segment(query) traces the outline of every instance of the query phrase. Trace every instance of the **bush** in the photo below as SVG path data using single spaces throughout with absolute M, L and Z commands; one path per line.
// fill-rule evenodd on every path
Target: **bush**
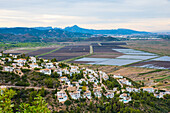
M 67 100 L 63 103 L 68 106 L 72 104 L 72 102 L 68 100 Z

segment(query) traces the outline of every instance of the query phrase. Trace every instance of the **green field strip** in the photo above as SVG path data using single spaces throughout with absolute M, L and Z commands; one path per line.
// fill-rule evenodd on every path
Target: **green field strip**
M 170 80 L 170 76 L 162 78 L 159 79 L 155 79 L 156 82 L 162 81 L 166 79 L 169 80 Z
M 93 54 L 93 47 L 94 46 L 90 45 L 90 54 Z
M 36 56 L 37 57 L 46 55 L 56 51 L 64 47 L 64 46 L 57 48 L 53 50 L 46 53 L 41 54 Z

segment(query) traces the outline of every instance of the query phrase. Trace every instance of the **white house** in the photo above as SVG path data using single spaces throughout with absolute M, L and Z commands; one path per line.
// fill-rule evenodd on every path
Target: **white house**
M 72 99 L 78 99 L 82 96 L 80 96 L 80 91 L 74 91 L 72 94 L 71 92 L 69 93 Z
M 17 58 L 17 55 L 12 55 L 13 58 Z
M 96 97 L 100 98 L 102 96 L 101 89 L 102 88 L 93 88 L 94 94 Z
M 133 83 L 129 82 L 130 81 L 125 78 L 122 79 L 119 79 L 119 81 L 123 84 L 131 86 L 132 84 Z
M 24 63 L 20 62 L 16 64 L 18 65 L 17 66 L 23 67 L 24 65 Z
M 84 92 L 83 97 L 86 98 L 91 99 L 92 98 L 91 95 L 91 91 L 87 90 L 88 91 Z
M 124 77 L 119 75 L 115 75 L 112 77 L 116 78 L 120 78 L 120 79 Z
M 65 102 L 67 99 L 67 95 L 65 91 L 59 91 L 61 92 L 57 92 L 57 97 L 60 103 L 61 102 Z
M 36 58 L 34 57 L 30 57 L 29 61 L 33 62 L 31 63 L 36 63 Z
M 139 92 L 140 90 L 136 88 L 126 87 L 126 90 L 129 92 Z
M 139 88 L 144 90 L 142 91 L 146 91 L 150 93 L 154 93 L 155 89 L 152 87 L 143 87 Z
M 27 60 L 25 59 L 21 59 L 23 58 L 14 60 L 14 62 L 21 63 L 26 63 Z
M 49 69 L 53 68 L 54 67 L 53 63 L 46 63 L 45 67 Z
M 80 73 L 80 71 L 78 71 L 79 67 L 75 66 L 69 66 L 71 67 L 70 72 L 75 73 Z
M 61 77 L 60 80 L 61 81 L 63 82 L 64 80 L 66 84 L 68 81 L 69 83 L 69 79 L 68 78 L 64 76 L 65 77 Z
M 131 101 L 131 96 L 130 98 L 129 94 L 124 93 L 119 96 L 121 98 L 120 101 L 122 101 L 124 103 L 129 103 L 127 102 Z
M 51 69 L 41 69 L 40 72 L 48 75 L 51 75 Z
M 36 63 L 33 63 L 29 64 L 30 68 L 39 68 L 38 64 Z
M 113 91 L 109 91 L 104 95 L 108 98 L 113 98 L 114 96 L 114 92 Z
M 5 66 L 4 69 L 4 71 L 11 72 L 15 69 L 14 68 L 9 66 Z
M 3 56 L 2 52 L 1 54 L 0 52 L 0 56 Z

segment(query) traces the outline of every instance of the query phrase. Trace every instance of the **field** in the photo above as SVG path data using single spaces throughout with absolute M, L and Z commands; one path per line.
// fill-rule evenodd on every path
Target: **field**
M 52 53 L 41 56 L 40 56 L 41 58 L 50 59 L 56 58 L 58 61 L 61 61 L 77 57 L 89 54 L 90 52 L 90 47 L 87 45 L 75 45 L 71 46 L 66 46 L 53 52 Z
M 142 41 L 142 40 L 138 41 L 127 41 L 127 45 L 123 45 L 123 47 L 126 47 L 134 49 L 141 50 L 149 52 L 158 54 L 164 56 L 170 56 L 170 41 L 164 40 L 160 40 L 156 41 L 150 40 L 147 41 L 147 40 Z
M 44 47 L 46 48 L 42 48 L 28 53 L 25 55 L 34 56 L 35 56 L 43 54 L 53 50 L 57 49 L 57 47 Z

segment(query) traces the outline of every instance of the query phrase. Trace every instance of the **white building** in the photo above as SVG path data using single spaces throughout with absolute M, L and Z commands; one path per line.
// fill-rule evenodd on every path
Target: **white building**
M 152 87 L 143 87 L 139 88 L 144 90 L 142 91 L 146 91 L 150 93 L 154 93 L 155 89 Z
M 5 66 L 4 69 L 4 71 L 8 72 L 12 72 L 14 69 L 14 68 L 9 66 Z
M 51 69 L 41 69 L 40 72 L 48 75 L 51 75 Z
M 36 63 L 33 63 L 29 64 L 30 68 L 39 68 L 38 64 Z
M 64 76 L 65 77 L 61 77 L 60 80 L 62 83 L 64 80 L 65 83 L 69 82 L 69 79 L 68 78 Z
M 86 98 L 91 99 L 92 98 L 91 95 L 91 91 L 87 90 L 88 91 L 84 92 L 83 97 Z
M 114 96 L 114 92 L 113 91 L 109 91 L 104 95 L 108 98 L 113 98 Z
M 129 92 L 139 92 L 140 90 L 136 88 L 126 87 L 126 90 Z
M 120 79 L 124 77 L 119 75 L 115 75 L 112 77 L 116 78 L 120 78 Z
M 53 68 L 54 67 L 53 63 L 46 63 L 45 67 L 49 69 Z
M 119 96 L 121 98 L 120 101 L 124 102 L 122 103 L 127 103 L 132 100 L 130 96 L 129 95 L 129 94 L 124 93 Z
M 30 57 L 29 61 L 33 62 L 31 63 L 36 63 L 36 58 L 34 57 Z
M 57 98 L 59 101 L 60 102 L 65 102 L 67 99 L 67 95 L 65 91 L 59 91 L 61 92 L 57 92 Z
M 74 91 L 72 94 L 71 92 L 69 93 L 72 99 L 78 99 L 82 96 L 80 96 L 80 91 Z
M 130 81 L 125 78 L 122 79 L 119 79 L 119 81 L 123 84 L 131 86 L 132 84 L 133 83 L 129 82 Z
M 26 59 L 21 59 L 23 58 L 14 60 L 14 62 L 21 63 L 26 63 Z

